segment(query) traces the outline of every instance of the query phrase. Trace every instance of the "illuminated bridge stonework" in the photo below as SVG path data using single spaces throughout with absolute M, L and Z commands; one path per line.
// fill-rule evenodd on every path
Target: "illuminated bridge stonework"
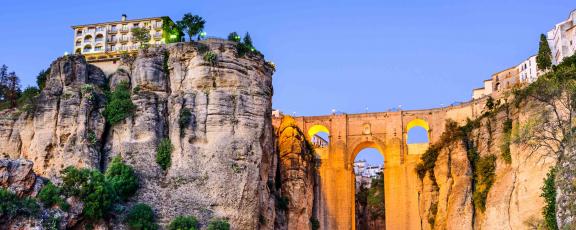
M 386 225 L 387 229 L 421 229 L 421 223 L 428 221 L 419 216 L 418 187 L 418 178 L 415 169 L 421 155 L 428 147 L 421 144 L 406 144 L 407 134 L 411 127 L 420 126 L 427 130 L 430 143 L 437 141 L 444 130 L 445 122 L 448 118 L 463 124 L 467 118 L 473 119 L 481 114 L 485 101 L 481 99 L 461 105 L 435 109 L 391 112 L 295 117 L 296 123 L 303 132 L 307 133 L 309 138 L 319 132 L 325 132 L 329 134 L 327 147 L 315 149 L 317 156 L 320 160 L 318 168 L 319 179 L 318 192 L 316 200 L 317 214 L 322 229 L 355 229 L 355 193 L 353 163 L 357 154 L 364 148 L 376 148 L 384 157 L 384 180 Z M 275 118 L 273 122 L 276 128 L 279 124 L 281 119 Z

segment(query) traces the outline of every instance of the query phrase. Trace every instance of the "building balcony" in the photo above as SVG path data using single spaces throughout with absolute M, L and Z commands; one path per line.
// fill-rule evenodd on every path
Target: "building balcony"
M 118 29 L 108 29 L 107 32 L 110 33 L 117 33 L 118 31 Z
M 102 38 L 97 38 L 96 37 L 95 42 L 102 42 L 105 40 Z
M 118 40 L 122 43 L 125 43 L 130 41 L 130 39 L 128 38 L 121 38 Z
M 106 40 L 108 41 L 107 42 L 111 43 L 115 43 L 119 41 L 118 40 L 117 38 L 112 38 L 114 39 L 110 38 Z
M 122 33 L 126 33 L 130 31 L 130 29 L 128 28 L 121 28 L 119 31 Z

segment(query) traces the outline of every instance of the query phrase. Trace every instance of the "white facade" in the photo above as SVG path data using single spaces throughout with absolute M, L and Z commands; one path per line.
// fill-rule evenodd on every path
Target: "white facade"
M 94 55 L 120 52 L 125 51 L 132 51 L 137 50 L 140 46 L 140 44 L 132 38 L 131 29 L 142 27 L 150 29 L 150 35 L 151 39 L 150 44 L 164 44 L 163 35 L 163 27 L 162 29 L 163 19 L 162 17 L 131 20 L 126 20 L 126 16 L 123 16 L 121 21 L 101 23 L 85 25 L 73 26 L 74 32 L 74 54 Z
M 559 23 L 554 26 L 554 28 L 547 33 L 547 37 L 548 41 L 552 54 L 553 64 L 557 65 L 566 57 L 572 56 L 576 51 L 576 9 L 570 13 L 570 14 L 568 19 Z
M 535 81 L 538 77 L 538 72 L 536 60 L 536 55 L 530 57 L 521 63 L 517 66 L 518 71 L 521 84 L 522 83 L 531 83 Z

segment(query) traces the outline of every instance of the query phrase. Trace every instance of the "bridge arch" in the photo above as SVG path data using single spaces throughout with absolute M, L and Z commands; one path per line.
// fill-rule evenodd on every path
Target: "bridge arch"
M 423 119 L 419 118 L 416 118 L 407 123 L 406 128 L 405 136 L 405 140 L 407 147 L 409 155 L 416 155 L 423 154 L 428 148 L 431 141 L 430 128 L 429 123 Z M 425 135 L 425 140 L 420 140 L 414 141 L 414 138 L 418 138 L 411 135 L 417 135 L 419 131 L 425 132 L 424 137 Z

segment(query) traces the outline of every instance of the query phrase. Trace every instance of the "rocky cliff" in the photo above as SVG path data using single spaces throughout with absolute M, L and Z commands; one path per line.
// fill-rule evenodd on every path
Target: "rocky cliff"
M 279 181 L 280 187 L 279 200 L 281 205 L 278 224 L 275 229 L 312 229 L 313 217 L 314 190 L 315 184 L 315 158 L 312 147 L 308 142 L 303 132 L 297 127 L 293 118 L 289 116 L 283 116 L 280 126 L 276 129 L 279 163 Z
M 65 56 L 52 63 L 51 72 L 34 108 L 30 111 L 8 110 L 0 111 L 0 153 L 7 158 L 23 158 L 33 162 L 34 172 L 58 183 L 61 170 L 68 166 L 93 168 L 104 170 L 112 157 L 120 155 L 134 169 L 140 180 L 140 186 L 135 195 L 129 200 L 128 205 L 138 202 L 149 204 L 154 210 L 159 224 L 164 225 L 179 215 L 194 215 L 202 225 L 215 218 L 226 219 L 236 229 L 273 229 L 275 215 L 275 199 L 271 196 L 267 184 L 274 183 L 275 168 L 274 131 L 271 122 L 272 75 L 273 69 L 257 52 L 238 57 L 235 43 L 212 39 L 201 43 L 182 43 L 160 48 L 142 49 L 131 63 L 125 62 L 118 71 L 108 78 L 96 67 L 87 63 L 81 56 Z M 107 102 L 103 92 L 109 87 L 113 90 L 121 82 L 126 82 L 132 91 L 131 100 L 135 106 L 134 114 L 114 126 L 104 120 L 103 109 Z M 169 140 L 172 146 L 171 162 L 165 171 L 156 163 L 156 150 L 161 140 Z M 108 226 L 114 228 L 123 226 L 120 222 L 111 220 Z
M 460 127 L 453 123 L 448 124 L 441 140 L 430 148 L 423 157 L 424 162 L 419 168 L 421 182 L 419 194 L 421 215 L 424 229 L 526 229 L 542 225 L 542 211 L 546 203 L 541 196 L 543 183 L 547 174 L 556 163 L 556 157 L 544 148 L 535 148 L 523 138 L 532 124 L 533 118 L 543 111 L 544 105 L 532 102 L 516 107 L 506 104 L 492 110 L 486 111 L 485 115 Z

